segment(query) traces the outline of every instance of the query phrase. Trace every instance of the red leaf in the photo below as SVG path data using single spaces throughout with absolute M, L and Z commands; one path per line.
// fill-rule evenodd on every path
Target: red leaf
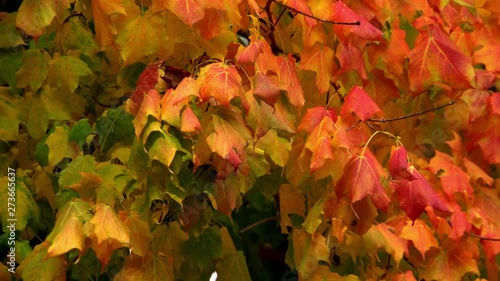
M 324 107 L 318 106 L 320 107 L 308 108 L 306 112 L 306 113 L 302 118 L 302 120 L 300 124 L 297 129 L 297 131 L 299 131 L 303 130 L 309 133 L 322 121 L 325 116 L 327 116 L 334 122 L 336 122 L 337 118 L 337 117 L 333 109 L 327 109 Z
M 368 119 L 377 112 L 382 112 L 379 108 L 375 103 L 369 96 L 362 88 L 358 86 L 354 86 L 351 90 L 346 96 L 344 105 L 342 107 L 341 111 L 341 115 L 345 115 L 354 112 L 362 121 L 366 121 Z
M 399 146 L 397 147 L 393 146 L 391 150 L 391 156 L 388 165 L 388 169 L 390 173 L 394 180 L 413 180 L 416 178 L 407 170 L 410 165 L 408 162 L 407 152 L 403 146 Z
M 435 209 L 442 212 L 450 212 L 450 210 L 436 194 L 425 178 L 412 166 L 409 167 L 412 175 L 415 179 L 410 181 L 408 180 L 398 180 L 391 183 L 395 188 L 401 208 L 403 209 L 409 218 L 413 221 L 418 218 L 427 206 L 431 206 Z
M 345 185 L 345 189 L 351 193 L 351 202 L 359 201 L 369 195 L 372 195 L 372 201 L 377 208 L 386 211 L 390 201 L 383 188 L 380 182 L 380 177 L 375 167 L 375 164 L 372 159 L 364 156 L 356 156 L 348 164 L 342 180 L 341 180 Z
M 470 87 L 475 75 L 472 63 L 472 58 L 463 54 L 449 38 L 440 28 L 430 26 L 429 29 L 424 31 L 417 40 L 415 48 L 408 53 L 410 86 L 415 95 L 420 94 L 435 82 L 442 82 L 455 89 L 462 89 Z
M 159 75 L 159 67 L 161 63 L 156 63 L 152 64 L 149 64 L 143 71 L 139 77 L 136 86 L 135 90 L 130 99 L 130 102 L 127 103 L 127 111 L 135 116 L 137 112 L 141 106 L 142 102 L 143 102 L 144 94 L 148 91 L 155 88 L 158 83 Z
M 202 130 L 200 122 L 198 118 L 194 113 L 190 106 L 186 106 L 185 110 L 182 112 L 181 121 L 181 131 L 186 132 L 195 132 L 200 131 Z
M 357 14 L 351 9 L 347 6 L 341 1 L 337 1 L 332 8 L 332 14 L 329 20 L 335 21 L 346 22 L 360 22 L 360 26 L 337 25 L 333 25 L 334 32 L 344 42 L 348 40 L 350 34 L 354 34 L 363 39 L 373 41 L 382 39 L 382 32 L 369 23 L 369 22 L 362 17 Z

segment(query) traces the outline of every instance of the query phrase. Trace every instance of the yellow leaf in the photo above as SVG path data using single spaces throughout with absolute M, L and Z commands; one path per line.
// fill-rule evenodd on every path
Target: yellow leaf
M 80 252 L 83 251 L 84 245 L 84 241 L 85 237 L 82 223 L 77 217 L 73 217 L 66 222 L 66 223 L 59 231 L 52 244 L 48 249 L 48 253 L 47 258 L 54 257 L 59 255 L 64 254 L 73 249 L 78 249 Z
M 95 208 L 95 214 L 90 223 L 94 225 L 94 229 L 93 231 L 97 239 L 98 246 L 100 245 L 105 241 L 109 239 L 113 239 L 125 244 L 130 244 L 130 231 L 118 217 L 110 205 L 98 204 Z

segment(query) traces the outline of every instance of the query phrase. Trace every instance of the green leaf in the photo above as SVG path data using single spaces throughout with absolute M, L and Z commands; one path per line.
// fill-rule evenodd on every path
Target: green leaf
M 19 88 L 23 88 L 29 85 L 32 90 L 36 90 L 40 88 L 45 80 L 47 76 L 50 61 L 51 61 L 50 55 L 44 51 L 33 49 L 31 49 L 26 51 L 23 55 L 22 60 L 23 61 L 22 66 L 16 73 L 17 87 Z
M 0 48 L 10 48 L 18 46 L 24 44 L 24 41 L 21 35 L 17 31 L 15 23 L 17 12 L 13 13 L 9 13 L 4 16 L 0 22 L 0 34 L 3 34 L 0 38 Z
M 76 141 L 81 149 L 86 141 L 86 139 L 88 135 L 92 132 L 92 130 L 88 122 L 88 119 L 84 118 L 85 119 L 80 119 L 77 123 L 73 125 L 69 133 L 68 140 L 69 141 Z
M 78 58 L 67 56 L 61 56 L 58 54 L 56 54 L 50 64 L 49 71 L 47 75 L 49 83 L 52 87 L 60 89 L 64 93 L 71 93 L 75 91 L 78 86 L 80 77 L 92 74 L 92 72 L 85 62 L 84 62 Z
M 97 48 L 97 44 L 95 43 L 93 35 L 89 28 L 84 25 L 82 20 L 78 17 L 72 17 L 62 25 L 62 29 L 60 35 L 61 44 L 64 51 L 67 52 L 71 50 L 81 50 L 83 54 L 91 55 Z
M 0 84 L 8 84 L 11 88 L 16 88 L 17 84 L 16 79 L 16 72 L 20 69 L 23 64 L 22 59 L 22 52 L 15 52 L 11 53 L 7 52 L 0 52 L 0 65 L 2 66 L 2 70 L 0 73 Z M 2 22 L 0 20 L 0 25 Z M 1 30 L 0 33 L 1 35 Z
M 47 129 L 49 122 L 48 113 L 45 108 L 40 98 L 39 94 L 35 93 L 33 98 L 31 100 L 31 105 L 28 113 L 27 126 L 28 131 L 31 137 L 35 139 L 39 139 L 43 138 Z
M 20 121 L 18 120 L 2 116 L 0 116 L 0 140 L 7 141 L 15 141 L 18 139 L 18 135 L 19 125 Z
M 216 267 L 218 275 L 217 281 L 230 281 L 234 280 L 234 277 L 237 276 L 239 281 L 251 281 L 250 275 L 248 269 L 246 262 L 245 257 L 242 251 L 238 251 L 237 253 L 228 255 L 223 257 L 222 261 L 218 263 Z
M 16 219 L 15 223 L 15 229 L 20 230 L 24 230 L 26 227 L 30 219 L 36 220 L 40 220 L 40 211 L 31 191 L 23 180 L 21 180 L 21 175 L 17 172 L 15 184 L 15 191 L 11 191 L 7 188 L 9 183 L 12 182 L 6 177 L 0 177 L 0 183 L 2 187 L 0 190 L 0 198 L 1 202 L 6 202 L 5 207 L 0 209 L 0 217 L 2 221 L 7 223 L 2 223 L 2 229 L 5 233 L 9 232 L 8 225 L 8 219 Z M 14 210 L 7 208 L 7 201 L 15 204 Z M 14 194 L 15 202 L 8 199 L 12 197 Z
M 89 155 L 84 155 L 86 156 L 76 158 L 74 161 L 69 164 L 67 168 L 62 171 L 60 175 L 59 182 L 60 187 L 64 187 L 78 183 L 82 178 L 81 172 L 89 173 L 96 171 L 96 165 L 95 161 L 93 157 Z
M 180 149 L 180 145 L 178 141 L 174 136 L 167 134 L 162 131 L 154 131 L 149 134 L 145 147 L 148 152 L 149 156 L 151 160 L 157 160 L 163 164 L 168 167 L 171 163 L 175 156 L 176 151 Z
M 221 237 L 220 230 L 215 227 L 209 227 L 198 237 L 192 237 L 184 243 L 183 248 L 183 253 L 187 256 L 194 260 L 198 267 L 202 270 L 209 265 L 212 260 L 221 257 L 222 249 L 222 241 Z
M 135 137 L 135 132 L 132 121 L 134 117 L 131 115 L 125 112 L 120 108 L 112 109 L 108 109 L 104 116 L 98 119 L 96 123 L 95 129 L 99 137 L 99 143 L 103 152 L 105 153 L 116 143 L 121 142 L 125 144 L 131 144 Z

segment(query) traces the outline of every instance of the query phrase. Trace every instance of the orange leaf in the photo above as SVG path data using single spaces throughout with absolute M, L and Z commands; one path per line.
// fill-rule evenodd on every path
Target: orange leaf
M 219 155 L 224 159 L 226 159 L 236 170 L 241 163 L 241 159 L 240 156 L 243 152 L 246 145 L 245 139 L 226 121 L 220 117 L 216 115 L 212 115 L 213 128 L 213 132 L 206 139 L 206 140 L 211 150 Z
M 239 64 L 252 63 L 256 61 L 258 55 L 263 52 L 263 47 L 264 49 L 263 43 L 260 41 L 251 42 L 248 46 L 243 48 L 239 50 L 238 54 L 236 55 L 236 59 Z
M 242 80 L 235 67 L 226 65 L 223 63 L 213 63 L 201 69 L 198 82 L 200 86 L 200 95 L 203 101 L 209 100 L 212 97 L 216 98 L 222 107 L 228 107 L 231 99 L 242 95 L 242 90 L 241 86 Z
M 295 63 L 290 53 L 287 58 L 282 57 L 278 57 L 278 61 L 279 71 L 278 75 L 280 80 L 280 88 L 286 90 L 288 99 L 292 105 L 298 107 L 302 107 L 305 103 L 303 90 L 298 79 L 295 68 Z
M 306 48 L 301 55 L 301 60 L 300 69 L 304 69 L 313 71 L 316 73 L 316 77 L 315 82 L 320 94 L 327 92 L 330 87 L 330 79 L 332 78 L 335 67 L 334 62 L 334 54 L 332 50 L 327 46 L 321 46 L 320 44 L 316 44 L 311 48 Z
M 268 104 L 274 107 L 274 103 L 275 104 L 281 92 L 279 88 L 277 76 L 274 74 L 265 75 L 262 71 L 257 71 L 255 75 L 255 85 L 254 94 L 260 97 Z
M 404 239 L 412 241 L 416 249 L 421 253 L 423 258 L 425 258 L 425 253 L 432 247 L 440 248 L 438 242 L 434 236 L 432 231 L 428 225 L 423 221 L 418 219 L 411 223 L 408 221 L 402 230 L 400 237 Z
M 93 232 L 96 236 L 98 245 L 100 245 L 106 240 L 113 239 L 121 243 L 128 244 L 130 243 L 130 237 L 129 233 L 130 231 L 117 216 L 111 206 L 107 205 L 101 203 L 95 206 L 95 214 L 90 223 L 94 225 L 94 229 Z
M 48 258 L 64 254 L 73 249 L 77 249 L 81 252 L 83 252 L 85 235 L 84 234 L 83 225 L 79 218 L 75 216 L 65 222 L 65 225 L 60 228 L 59 231 L 52 244 L 48 249 L 48 254 L 46 258 Z
M 467 197 L 473 194 L 473 190 L 469 182 L 471 177 L 466 173 L 459 167 L 455 165 L 453 159 L 448 155 L 436 150 L 436 154 L 434 158 L 433 157 L 429 163 L 429 169 L 432 173 L 437 174 L 440 178 L 441 183 L 446 194 L 452 199 L 454 193 L 461 193 Z
M 139 139 L 143 130 L 148 122 L 149 117 L 150 115 L 160 121 L 160 106 L 161 98 L 157 90 L 153 89 L 147 92 L 147 93 L 143 95 L 143 99 L 133 122 L 135 129 L 135 133 L 137 138 Z
M 313 130 L 306 141 L 305 148 L 309 149 L 312 153 L 310 168 L 312 173 L 319 168 L 324 165 L 326 159 L 333 159 L 333 155 L 331 139 L 335 132 L 332 119 L 326 116 L 323 119 Z
M 190 0 L 173 0 L 167 1 L 167 5 L 166 7 L 182 20 L 185 24 L 191 26 L 195 23 L 202 19 L 203 19 L 205 11 L 203 7 L 198 3 L 200 1 Z
M 181 131 L 184 132 L 198 132 L 202 130 L 200 122 L 198 118 L 193 111 L 190 106 L 187 106 L 183 112 L 182 111 L 181 122 Z

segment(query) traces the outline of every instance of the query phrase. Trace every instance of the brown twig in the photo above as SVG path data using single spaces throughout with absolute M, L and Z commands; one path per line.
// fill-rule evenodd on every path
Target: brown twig
M 272 216 L 274 217 L 271 217 L 265 218 L 254 223 L 253 223 L 239 231 L 240 235 L 241 234 L 259 225 L 269 221 L 276 220 L 276 217 Z
M 474 237 L 478 238 L 482 240 L 493 241 L 500 241 L 500 238 L 493 238 L 481 236 L 477 235 L 473 233 L 466 233 L 469 235 L 473 237 Z
M 360 26 L 360 22 L 359 21 L 353 22 L 339 22 L 327 20 L 316 17 L 312 15 L 307 14 L 294 8 L 290 7 L 275 0 L 269 0 L 268 3 L 271 2 L 273 2 L 280 6 L 290 10 L 293 12 L 303 15 L 303 16 L 311 18 L 321 22 L 332 24 L 347 25 L 353 25 Z M 266 9 L 267 11 L 267 6 L 269 5 L 266 5 Z
M 451 101 L 447 103 L 433 108 L 421 111 L 411 114 L 393 118 L 383 119 L 373 119 L 371 118 L 366 120 L 366 121 L 375 122 L 382 122 L 380 123 L 395 121 L 401 120 L 413 117 L 427 113 L 453 104 L 455 103 L 455 101 Z

